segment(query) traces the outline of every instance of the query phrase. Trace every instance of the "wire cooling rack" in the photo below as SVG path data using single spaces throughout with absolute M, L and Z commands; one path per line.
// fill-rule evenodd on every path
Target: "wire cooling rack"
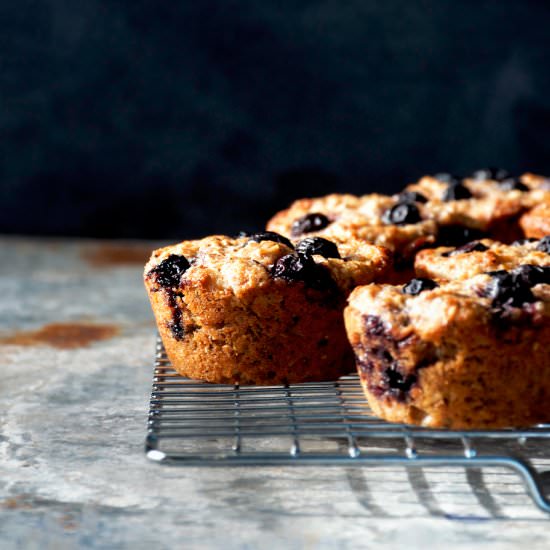
M 216 385 L 190 380 L 177 374 L 172 367 L 159 338 L 157 346 L 145 450 L 149 460 L 169 464 L 211 466 L 246 465 L 325 465 L 366 466 L 398 465 L 410 468 L 447 466 L 472 467 L 506 467 L 520 474 L 534 502 L 544 511 L 550 512 L 550 501 L 543 493 L 540 466 L 534 466 L 538 459 L 550 458 L 550 424 L 538 425 L 528 429 L 479 430 L 459 431 L 428 429 L 408 425 L 387 423 L 372 415 L 356 375 L 342 377 L 337 382 L 310 383 L 282 386 L 262 386 Z

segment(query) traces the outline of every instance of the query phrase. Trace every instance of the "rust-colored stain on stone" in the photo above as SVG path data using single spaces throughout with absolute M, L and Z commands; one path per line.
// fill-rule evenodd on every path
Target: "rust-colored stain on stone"
M 132 265 L 145 265 L 152 253 L 152 247 L 135 244 L 120 245 L 114 244 L 104 244 L 99 246 L 83 251 L 83 257 L 91 266 L 100 268 L 102 267 Z
M 46 345 L 60 349 L 74 349 L 87 346 L 93 342 L 105 340 L 112 338 L 120 331 L 115 325 L 101 324 L 77 323 L 53 323 L 44 326 L 37 330 L 33 331 L 23 331 L 14 333 L 4 337 L 0 337 L 0 343 L 5 344 L 24 346 Z
M 0 507 L 7 509 L 13 510 L 18 509 L 30 509 L 33 507 L 28 500 L 27 495 L 17 495 L 13 497 L 9 497 L 5 499 L 0 501 Z
M 19 501 L 15 498 L 8 498 L 0 502 L 0 505 L 5 508 L 10 509 L 15 509 L 19 507 Z

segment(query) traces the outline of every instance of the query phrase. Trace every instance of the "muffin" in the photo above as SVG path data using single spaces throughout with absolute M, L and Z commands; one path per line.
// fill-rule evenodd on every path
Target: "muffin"
M 294 245 L 283 236 L 270 232 L 240 237 L 212 236 L 199 240 L 187 241 L 155 251 L 145 268 L 144 278 L 161 337 L 173 366 L 181 375 L 210 382 L 233 384 L 282 384 L 335 379 L 353 369 L 353 355 L 346 338 L 342 313 L 347 295 L 355 286 L 369 283 L 384 274 L 391 266 L 391 255 L 386 249 L 353 240 L 338 245 L 325 239 L 315 238 L 305 239 Z
M 465 279 L 484 272 L 500 270 L 510 270 L 523 264 L 528 264 L 542 266 L 550 266 L 550 236 L 540 240 L 521 240 L 509 245 L 496 241 L 485 239 L 471 242 L 456 248 L 452 247 L 441 247 L 423 250 L 418 253 L 415 259 L 415 271 L 418 276 L 439 279 Z
M 374 284 L 359 287 L 352 292 L 345 313 L 345 323 L 349 338 L 355 353 L 358 370 L 367 399 L 374 413 L 387 420 L 436 428 L 473 429 L 524 426 L 550 421 L 550 345 L 550 268 L 522 264 L 511 271 L 502 270 L 481 274 L 465 279 L 438 283 L 430 279 L 415 279 L 403 287 Z

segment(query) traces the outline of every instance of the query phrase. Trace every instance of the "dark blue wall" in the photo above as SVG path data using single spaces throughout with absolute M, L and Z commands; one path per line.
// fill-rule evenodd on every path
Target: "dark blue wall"
M 296 197 L 340 190 L 359 192 L 395 190 L 425 172 L 444 171 L 464 173 L 486 165 L 501 165 L 515 172 L 529 170 L 550 173 L 550 1 L 461 0 L 379 1 L 180 1 L 20 0 L 0 3 L 0 231 L 46 234 L 176 238 L 261 227 L 264 219 Z

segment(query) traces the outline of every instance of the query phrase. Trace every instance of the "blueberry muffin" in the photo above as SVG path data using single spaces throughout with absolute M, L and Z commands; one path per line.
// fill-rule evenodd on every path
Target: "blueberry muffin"
M 275 233 L 265 232 L 237 238 L 213 236 L 198 240 L 184 242 L 155 251 L 145 268 L 144 278 L 161 337 L 174 368 L 184 376 L 216 383 L 276 384 L 335 379 L 353 369 L 353 355 L 346 338 L 342 315 L 346 297 L 355 286 L 369 283 L 384 274 L 391 264 L 390 253 L 385 249 L 353 240 L 339 245 L 322 238 L 306 238 L 294 245 L 286 238 Z
M 500 270 L 510 270 L 522 264 L 528 264 L 542 266 L 550 266 L 550 235 L 540 240 L 534 240 L 525 239 L 509 245 L 487 239 L 477 240 L 458 247 L 441 247 L 423 250 L 418 253 L 415 259 L 415 271 L 418 276 L 439 279 L 465 279 L 484 272 Z
M 343 243 L 348 239 L 355 239 L 389 248 L 395 255 L 395 267 L 398 269 L 404 266 L 412 265 L 412 259 L 416 251 L 435 242 L 437 231 L 436 223 L 427 216 L 423 202 L 410 194 L 391 196 L 372 194 L 359 197 L 346 194 L 334 194 L 318 198 L 308 198 L 295 201 L 289 208 L 276 214 L 267 224 L 267 229 L 284 235 L 294 240 L 309 236 L 320 236 Z
M 467 279 L 438 283 L 431 279 L 416 278 L 403 287 L 373 284 L 360 287 L 352 292 L 345 313 L 345 323 L 349 338 L 356 355 L 356 361 L 363 388 L 374 413 L 387 420 L 437 428 L 468 429 L 524 426 L 550 421 L 550 345 L 550 268 L 522 264 L 510 271 L 502 270 L 476 275 Z

